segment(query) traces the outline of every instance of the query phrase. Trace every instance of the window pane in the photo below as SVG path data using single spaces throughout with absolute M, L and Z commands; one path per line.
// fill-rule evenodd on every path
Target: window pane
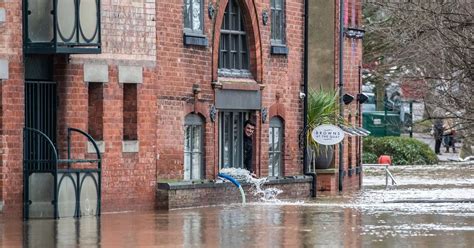
M 233 126 L 233 142 L 234 146 L 233 151 L 233 162 L 234 162 L 233 166 L 234 168 L 238 168 L 242 167 L 241 162 L 240 164 L 240 159 L 242 151 L 242 146 L 241 148 L 240 141 L 241 137 L 239 136 L 240 132 L 240 124 L 240 115 L 234 115 Z
M 220 44 L 221 56 L 219 58 L 219 64 L 221 68 L 226 68 L 227 52 L 226 53 L 227 49 L 226 40 L 226 35 L 222 34 L 221 35 Z
M 184 180 L 190 180 L 191 178 L 191 169 L 190 171 L 191 166 L 191 162 L 190 153 L 185 153 L 184 156 Z
M 273 132 L 273 128 L 270 128 L 269 133 L 269 148 L 270 152 L 273 151 L 273 144 L 272 146 L 273 142 L 273 134 L 274 136 Z
M 270 153 L 269 156 L 269 176 L 273 176 L 274 172 L 273 174 L 273 153 Z
M 275 8 L 280 9 L 282 9 L 282 0 L 275 0 Z
M 273 157 L 273 163 L 272 163 L 274 168 L 273 169 L 273 176 L 279 176 L 280 174 L 280 153 L 275 153 Z
M 202 166 L 201 163 L 201 155 L 202 154 L 194 153 L 192 157 L 192 166 L 193 164 L 192 173 L 192 179 L 201 179 L 201 170 Z
M 224 125 L 223 144 L 223 168 L 227 168 L 231 167 L 230 154 L 232 148 L 231 147 L 231 138 L 230 140 L 231 134 L 231 129 L 230 125 L 232 124 L 231 121 L 230 115 L 229 113 L 225 113 L 224 120 Z
M 81 0 L 80 3 L 79 10 L 80 26 L 83 33 L 80 37 L 80 42 L 98 42 L 98 37 L 96 33 L 98 26 L 97 17 L 98 11 L 97 7 L 96 0 Z
M 273 9 L 272 8 L 271 15 L 271 35 L 272 39 L 276 39 L 275 31 L 276 27 L 276 11 Z
M 281 26 L 281 13 L 280 11 L 276 11 L 275 13 L 276 17 L 275 24 L 275 34 L 276 40 L 280 40 L 281 38 L 280 28 Z
M 242 35 L 241 38 L 241 60 L 242 58 L 241 64 L 242 62 L 241 67 L 243 69 L 247 69 L 249 68 L 248 63 L 249 57 L 248 59 L 247 46 L 247 39 L 245 35 Z
M 228 18 L 228 8 L 226 8 L 223 19 L 221 27 L 221 30 L 227 30 L 229 29 Z
M 193 131 L 194 136 L 193 137 L 193 144 L 192 149 L 193 147 L 193 152 L 201 152 L 201 145 L 202 147 L 201 140 L 202 142 L 201 136 L 202 132 L 201 130 L 201 126 L 193 126 L 194 130 Z
M 185 145 L 184 150 L 186 152 L 192 151 L 191 150 L 191 126 L 185 126 L 185 134 L 184 147 Z
M 280 145 L 280 133 L 279 128 L 274 128 L 274 151 L 279 151 Z
M 31 41 L 36 42 L 50 42 L 53 37 L 53 17 L 50 13 L 53 8 L 53 1 L 47 0 L 38 0 L 34 1 L 29 1 L 28 4 L 29 11 L 32 13 L 28 17 L 28 34 Z
M 64 37 L 64 39 L 73 39 L 72 42 L 74 42 L 76 26 L 75 23 L 76 14 L 75 1 L 71 0 L 66 0 L 62 1 L 58 1 L 57 5 L 57 9 L 58 29 L 57 28 L 58 36 L 58 41 L 62 41 L 67 42 L 67 40 L 63 40 L 59 34 L 60 32 Z
M 193 0 L 192 18 L 193 28 L 191 28 L 195 31 L 201 31 L 202 29 L 201 14 L 201 0 Z
M 230 12 L 231 20 L 231 26 L 230 26 L 232 30 L 239 30 L 238 23 L 239 18 L 238 15 L 238 9 L 239 9 L 238 5 L 236 1 L 230 1 L 231 3 L 231 8 Z
M 184 27 L 187 28 L 191 29 L 191 16 L 192 12 L 191 7 L 191 0 L 184 0 L 184 14 L 183 12 L 184 20 Z

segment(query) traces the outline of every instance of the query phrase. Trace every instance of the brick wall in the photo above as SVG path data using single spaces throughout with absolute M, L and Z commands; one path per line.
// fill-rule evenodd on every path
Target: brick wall
M 124 84 L 123 87 L 123 140 L 137 140 L 137 84 Z
M 359 68 L 362 62 L 362 40 L 344 37 L 343 52 L 343 72 L 344 92 L 355 97 L 361 90 L 359 84 Z M 343 168 L 345 176 L 343 178 L 343 191 L 359 189 L 359 175 L 352 171 L 352 176 L 349 176 L 349 164 L 353 169 L 359 165 L 358 160 L 361 157 L 357 149 L 362 146 L 361 138 L 356 137 L 348 138 L 347 135 L 343 142 Z M 361 0 L 349 0 L 345 1 L 344 10 L 345 15 L 344 22 L 345 27 L 360 28 L 362 15 Z M 338 172 L 331 174 L 318 175 L 318 190 L 327 191 L 334 193 L 338 192 Z M 355 126 L 361 126 L 362 119 L 358 117 L 359 109 L 356 99 L 350 104 L 344 106 L 344 116 L 348 123 Z M 339 6 L 337 3 L 336 8 L 336 24 L 335 55 L 335 82 L 334 86 L 337 90 L 339 82 L 339 37 Z M 339 146 L 336 146 L 335 153 L 335 168 L 339 168 Z
M 177 184 L 168 183 L 158 184 L 157 197 L 157 208 L 164 209 L 172 209 L 190 207 L 216 205 L 235 203 L 241 203 L 242 199 L 240 191 L 232 183 L 221 183 L 205 182 L 207 183 L 185 184 L 181 183 Z M 308 177 L 297 179 L 284 179 L 267 182 L 262 188 L 276 188 L 283 191 L 277 198 L 281 200 L 290 199 L 308 199 L 311 195 L 311 185 L 312 179 Z M 246 202 L 259 202 L 261 195 L 253 195 L 254 190 L 250 184 L 242 184 L 245 194 Z
M 103 92 L 104 92 L 102 83 L 89 83 L 88 86 L 88 133 L 97 141 L 103 141 L 103 122 L 104 108 L 103 103 L 104 99 L 103 96 Z
M 3 87 L 0 86 L 0 205 L 3 201 L 3 187 L 4 183 L 3 168 L 3 163 L 4 145 L 3 124 L 3 116 L 2 89 Z
M 5 203 L 4 212 L 20 215 L 21 211 L 23 186 L 22 175 L 22 140 L 21 129 L 24 124 L 24 116 L 23 99 L 24 95 L 22 55 L 22 1 L 0 1 L 0 8 L 4 8 L 6 12 L 6 19 L 4 23 L 0 23 L 0 59 L 4 59 L 8 61 L 9 65 L 9 80 L 0 80 L 2 96 L 1 102 L 2 108 L 2 124 L 0 158 L 1 162 L 0 167 L 0 172 L 2 180 L 2 184 L 0 196 Z
M 122 61 L 126 61 L 136 64 L 142 64 L 148 62 L 154 62 L 156 55 L 156 23 L 155 0 L 110 0 L 108 1 L 101 1 L 101 21 L 102 53 L 99 55 L 77 55 L 73 57 L 79 60 Z

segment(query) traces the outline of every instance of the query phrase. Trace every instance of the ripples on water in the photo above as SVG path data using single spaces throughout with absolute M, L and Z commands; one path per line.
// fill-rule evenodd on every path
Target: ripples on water
M 303 201 L 264 201 L 243 206 L 239 204 L 164 211 L 104 214 L 99 218 L 84 217 L 79 220 L 68 218 L 57 220 L 32 220 L 27 222 L 11 221 L 0 217 L 0 246 L 5 247 L 180 247 L 474 247 L 474 207 L 472 202 L 454 202 L 452 201 L 474 199 L 473 174 L 473 166 L 444 165 L 432 167 L 420 166 L 392 168 L 392 172 L 399 183 L 397 187 L 386 190 L 384 175 L 380 170 L 369 171 L 364 178 L 364 189 L 358 192 L 329 197 L 320 196 L 315 200 Z

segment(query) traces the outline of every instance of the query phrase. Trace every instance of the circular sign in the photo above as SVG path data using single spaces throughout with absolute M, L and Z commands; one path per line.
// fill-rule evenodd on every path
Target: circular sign
M 344 138 L 344 131 L 340 128 L 334 125 L 320 125 L 313 129 L 313 130 L 311 134 L 312 138 L 318 143 L 322 145 L 332 145 L 340 143 Z

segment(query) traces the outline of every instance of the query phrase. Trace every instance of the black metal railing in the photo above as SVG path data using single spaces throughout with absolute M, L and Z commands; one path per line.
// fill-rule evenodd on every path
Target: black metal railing
M 97 209 L 96 214 L 100 216 L 101 202 L 101 155 L 98 147 L 94 139 L 88 134 L 80 129 L 72 128 L 67 128 L 67 159 L 59 159 L 58 151 L 52 140 L 44 133 L 37 129 L 26 127 L 23 130 L 23 139 L 24 145 L 23 158 L 24 188 L 24 219 L 30 219 L 30 206 L 32 203 L 30 196 L 30 186 L 35 186 L 30 184 L 30 176 L 36 173 L 50 173 L 53 177 L 53 182 L 51 186 L 53 191 L 53 198 L 51 202 L 53 209 L 53 218 L 59 218 L 58 207 L 58 196 L 63 182 L 65 178 L 69 178 L 74 185 L 76 202 L 75 203 L 74 217 L 80 217 L 81 213 L 80 197 L 83 184 L 87 177 L 91 176 L 97 191 Z M 95 150 L 96 158 L 92 159 L 75 159 L 71 157 L 71 152 L 72 146 L 71 137 L 74 132 L 85 136 L 89 142 L 91 142 Z M 75 168 L 71 165 L 79 163 L 86 163 L 97 164 L 92 168 Z M 58 167 L 60 164 L 68 164 L 63 168 Z

